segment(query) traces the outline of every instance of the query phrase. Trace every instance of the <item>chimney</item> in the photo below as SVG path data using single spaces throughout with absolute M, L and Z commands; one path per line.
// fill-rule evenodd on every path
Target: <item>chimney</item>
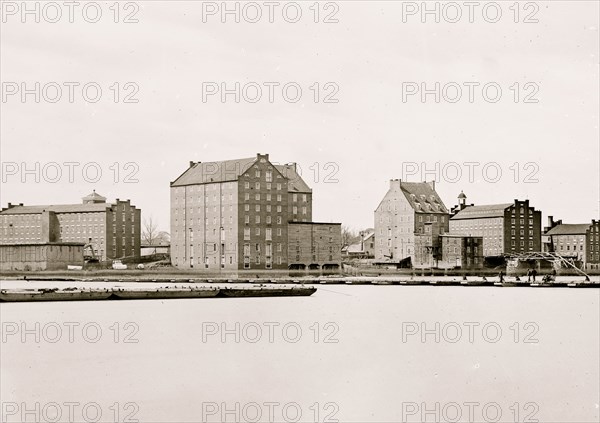
M 396 186 L 399 187 L 401 186 L 401 179 L 391 179 L 390 182 L 390 188 L 392 188 Z
M 433 190 L 435 191 L 435 180 L 431 180 L 433 181 L 428 182 L 428 184 L 432 189 Z
M 190 168 L 194 166 L 195 164 L 195 162 L 194 161 L 190 161 L 189 164 L 189 166 Z

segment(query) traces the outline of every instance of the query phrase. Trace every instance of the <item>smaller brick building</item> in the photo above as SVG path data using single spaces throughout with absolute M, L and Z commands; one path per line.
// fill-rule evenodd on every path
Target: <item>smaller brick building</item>
M 529 204 L 529 200 L 520 201 L 515 199 L 513 203 L 507 203 L 487 205 L 466 205 L 466 197 L 462 191 L 459 200 L 459 205 L 453 209 L 455 215 L 450 219 L 449 234 L 476 237 L 483 237 L 483 255 L 487 257 L 501 256 L 507 254 L 516 254 L 542 251 L 541 232 L 541 211 L 537 210 Z
M 484 262 L 483 249 L 483 237 L 476 237 L 446 234 L 440 236 L 441 244 L 441 257 L 438 263 L 438 268 L 453 269 L 451 268 L 473 269 L 483 267 Z
M 55 270 L 66 270 L 68 265 L 84 265 L 83 252 L 84 243 L 44 243 L 42 244 L 10 244 L 0 245 L 0 270 L 5 271 L 32 271 Z
M 292 222 L 288 223 L 288 257 L 290 270 L 312 270 L 335 271 L 340 270 L 341 258 L 341 223 Z
M 107 203 L 106 198 L 94 192 L 83 198 L 80 204 L 25 205 L 21 204 L 16 205 L 10 204 L 0 212 L 0 244 L 14 244 L 79 243 L 85 244 L 87 254 L 103 261 L 115 258 L 140 257 L 141 223 L 141 211 L 128 200 L 117 200 L 113 203 Z
M 552 216 L 548 216 L 548 225 L 545 229 L 544 238 L 544 250 L 548 252 L 553 252 L 565 257 L 570 257 L 582 262 L 585 269 L 594 270 L 600 269 L 600 221 L 592 220 L 591 223 L 581 224 L 564 224 L 562 220 L 554 221 Z

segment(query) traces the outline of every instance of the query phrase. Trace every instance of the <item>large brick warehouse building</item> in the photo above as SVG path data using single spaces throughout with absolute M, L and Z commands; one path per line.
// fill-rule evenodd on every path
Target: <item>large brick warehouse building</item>
M 175 267 L 215 270 L 239 270 L 338 269 L 341 264 L 341 223 L 312 223 L 312 191 L 298 173 L 295 164 L 281 165 L 270 163 L 268 153 L 251 158 L 203 163 L 194 161 L 171 185 L 171 261 Z

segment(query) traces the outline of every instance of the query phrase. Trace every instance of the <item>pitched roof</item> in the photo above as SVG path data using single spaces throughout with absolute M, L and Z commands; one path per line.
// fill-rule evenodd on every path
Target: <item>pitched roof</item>
M 545 235 L 581 235 L 585 234 L 588 229 L 590 228 L 591 224 L 560 224 L 549 230 Z
M 400 187 L 412 208 L 417 212 L 438 213 L 448 214 L 448 210 L 435 190 L 427 182 L 400 182 Z
M 297 172 L 293 165 L 275 165 L 275 167 L 284 177 L 288 179 L 288 192 L 296 192 L 309 193 L 313 191 L 305 182 Z
M 38 214 L 47 211 L 52 211 L 58 213 L 81 212 L 102 212 L 111 207 L 113 204 L 105 203 L 92 203 L 88 204 L 73 204 L 51 205 L 14 206 L 1 212 L 2 215 L 27 214 Z
M 247 171 L 256 161 L 257 157 L 247 158 L 204 163 L 200 162 L 194 164 L 189 168 L 171 184 L 172 187 L 208 183 L 237 181 L 239 177 Z M 273 165 L 282 175 L 288 179 L 288 191 L 292 192 L 311 193 L 311 189 L 297 172 L 294 165 Z
M 180 186 L 207 183 L 236 181 L 257 159 L 256 157 L 212 162 L 199 162 L 190 167 L 170 185 L 172 186 Z
M 476 206 L 468 206 L 466 207 L 450 219 L 452 220 L 473 219 L 480 218 L 504 217 L 504 211 L 509 207 L 513 205 L 513 203 L 503 203 L 501 204 L 484 205 Z
M 92 202 L 104 202 L 106 201 L 106 197 L 104 197 L 96 193 L 94 189 L 93 192 L 90 194 L 82 198 L 84 199 L 81 199 L 85 202 L 89 201 Z

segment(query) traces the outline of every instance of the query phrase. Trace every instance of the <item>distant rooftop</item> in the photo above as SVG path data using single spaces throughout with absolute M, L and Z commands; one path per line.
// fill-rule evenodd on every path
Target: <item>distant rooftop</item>
M 9 203 L 7 208 L 1 211 L 0 214 L 4 215 L 27 214 L 38 214 L 47 211 L 58 213 L 94 212 L 102 212 L 114 205 L 106 202 L 106 198 L 98 194 L 95 191 L 82 198 L 82 203 L 74 204 L 59 204 L 37 205 L 13 205 Z
M 505 210 L 509 207 L 513 205 L 513 203 L 503 203 L 501 204 L 484 205 L 474 206 L 467 206 L 450 219 L 453 220 L 472 219 L 479 218 L 484 218 L 503 217 Z
M 559 224 L 547 232 L 546 235 L 584 235 L 591 225 L 589 224 Z
M 94 189 L 93 192 L 87 196 L 82 199 L 84 204 L 95 203 L 105 203 L 107 198 L 100 195 L 99 194 L 98 195 Z
M 437 213 L 447 214 L 448 211 L 440 197 L 430 184 L 426 182 L 405 182 L 399 181 L 401 189 L 413 209 L 418 212 Z

